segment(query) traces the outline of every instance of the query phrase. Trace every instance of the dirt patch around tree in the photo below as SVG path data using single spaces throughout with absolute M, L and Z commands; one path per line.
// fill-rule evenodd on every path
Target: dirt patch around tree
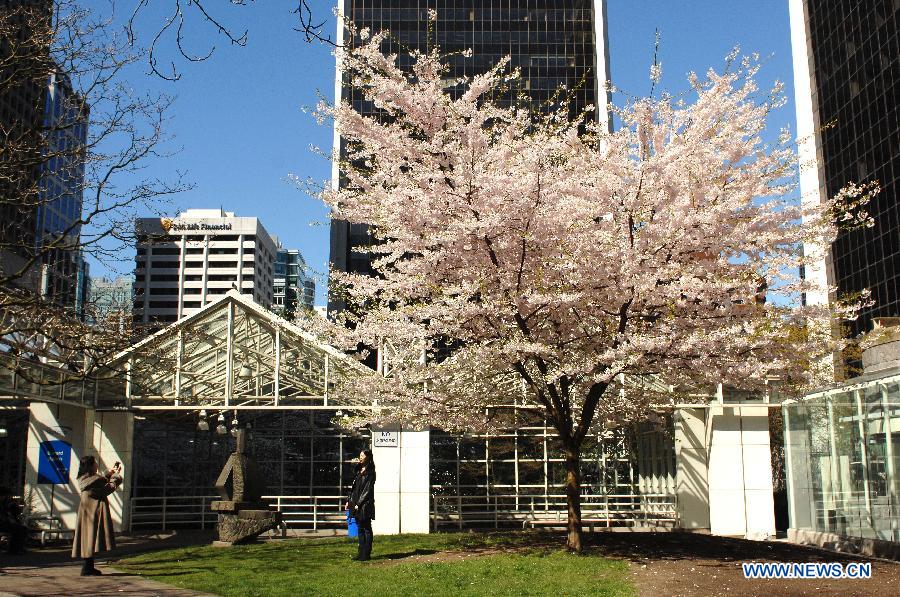
M 585 554 L 624 560 L 629 563 L 631 576 L 641 596 L 763 596 L 770 597 L 811 595 L 822 596 L 896 596 L 900 585 L 900 563 L 868 559 L 801 546 L 779 541 L 752 541 L 690 533 L 614 532 L 584 534 Z M 527 533 L 490 533 L 479 537 L 488 540 L 482 543 L 475 534 L 472 545 L 460 550 L 417 550 L 413 552 L 384 556 L 376 565 L 392 565 L 404 562 L 456 562 L 469 559 L 509 553 L 533 554 L 560 550 L 565 542 L 564 534 L 549 532 Z M 847 563 L 852 562 L 872 562 L 872 579 L 840 579 L 793 580 L 787 579 L 744 579 L 741 564 L 747 562 Z
M 641 596 L 669 595 L 674 596 L 797 596 L 806 595 L 829 596 L 896 596 L 900 585 L 900 564 L 839 554 L 778 541 L 751 541 L 688 533 L 598 533 L 587 536 L 590 553 L 626 560 L 630 563 L 632 577 Z M 872 579 L 744 579 L 741 564 L 745 562 L 838 562 L 844 564 L 851 562 L 872 562 Z

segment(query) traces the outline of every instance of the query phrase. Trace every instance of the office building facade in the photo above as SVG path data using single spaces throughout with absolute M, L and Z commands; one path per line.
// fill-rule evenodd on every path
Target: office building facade
M 900 154 L 897 149 L 900 138 L 900 35 L 900 0 L 874 0 L 863 3 L 790 0 L 790 9 L 800 161 L 800 186 L 804 202 L 818 203 L 834 195 L 849 182 L 879 181 L 883 190 L 867 208 L 875 220 L 875 227 L 842 233 L 833 245 L 827 261 L 806 269 L 806 274 L 825 284 L 836 286 L 840 293 L 855 293 L 869 288 L 875 301 L 848 330 L 852 335 L 870 331 L 873 317 L 900 316 L 900 207 L 896 188 L 900 180 Z M 830 299 L 822 293 L 805 297 L 808 302 L 822 303 Z
M 40 64 L 49 51 L 36 44 L 34 32 L 51 13 L 49 4 L 33 0 L 0 0 L 0 62 L 16 74 L 0 79 L 0 141 L 4 149 L 4 159 L 0 161 L 0 278 L 11 278 L 9 285 L 38 292 L 40 281 L 40 267 L 33 267 L 20 277 L 31 256 L 35 241 L 37 200 L 40 159 L 37 155 L 43 142 L 42 132 L 45 110 L 46 82 L 41 75 L 44 68 Z
M 298 249 L 286 249 L 279 245 L 276 252 L 276 258 L 274 270 L 274 310 L 288 319 L 292 321 L 298 309 L 313 310 L 315 295 L 315 282 L 309 274 L 305 260 Z
M 134 279 L 130 276 L 121 276 L 114 279 L 104 277 L 92 278 L 90 282 L 90 301 L 87 309 L 89 323 L 100 324 L 123 331 L 130 329 L 132 305 L 133 305 Z
M 42 163 L 36 212 L 35 251 L 41 255 L 42 269 L 42 294 L 46 299 L 73 310 L 83 320 L 86 291 L 89 280 L 87 264 L 80 248 L 80 238 L 85 176 L 85 158 L 89 121 L 89 108 L 78 93 L 73 90 L 69 76 L 59 71 L 51 73 L 46 94 L 44 125 L 47 157 Z
M 220 209 L 189 209 L 175 218 L 142 218 L 137 221 L 137 247 L 134 288 L 133 319 L 136 325 L 152 326 L 177 320 L 220 298 L 234 288 L 268 309 L 273 305 L 274 271 L 276 243 L 256 217 L 240 217 Z
M 361 28 L 366 27 L 373 31 L 390 30 L 394 38 L 384 50 L 397 53 L 400 66 L 409 68 L 413 65 L 408 50 L 428 51 L 428 10 L 437 10 L 433 39 L 445 54 L 450 54 L 448 77 L 471 76 L 485 72 L 506 56 L 510 56 L 510 68 L 521 70 L 521 86 L 500 99 L 512 103 L 522 93 L 537 110 L 546 109 L 559 88 L 564 85 L 568 91 L 561 96 L 572 117 L 579 117 L 588 106 L 596 106 L 595 116 L 608 124 L 609 96 L 605 87 L 609 77 L 605 0 L 563 0 L 551 3 L 538 3 L 533 0 L 486 0 L 479 2 L 468 0 L 343 0 L 338 4 L 342 14 Z M 342 272 L 371 273 L 370 259 L 364 247 L 372 242 L 366 227 L 332 219 L 330 245 L 331 267 Z M 335 94 L 338 100 L 350 101 L 362 114 L 372 110 L 353 89 L 346 85 L 338 71 Z M 329 298 L 329 311 L 342 310 L 342 301 Z M 340 173 L 335 165 L 333 184 L 340 184 Z M 339 43 L 345 43 L 343 27 L 338 26 Z M 339 131 L 335 131 L 335 146 L 340 147 Z M 460 51 L 472 49 L 471 57 L 462 56 Z

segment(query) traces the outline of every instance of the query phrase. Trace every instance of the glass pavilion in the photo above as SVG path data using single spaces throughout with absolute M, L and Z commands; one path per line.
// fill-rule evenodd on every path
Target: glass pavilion
M 786 403 L 784 407 L 785 444 L 791 527 L 794 532 L 823 533 L 855 538 L 900 541 L 900 477 L 900 372 L 881 377 L 869 376 L 856 379 L 841 387 L 811 394 L 799 401 Z

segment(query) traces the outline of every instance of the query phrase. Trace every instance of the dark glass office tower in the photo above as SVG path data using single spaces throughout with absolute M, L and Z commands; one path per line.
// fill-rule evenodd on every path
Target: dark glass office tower
M 412 64 L 404 49 L 426 50 L 428 42 L 428 9 L 436 10 L 438 16 L 432 40 L 447 54 L 469 49 L 473 52 L 471 57 L 453 56 L 449 58 L 450 76 L 475 75 L 486 71 L 508 54 L 511 59 L 510 67 L 520 69 L 523 76 L 521 91 L 537 110 L 546 108 L 561 86 L 566 85 L 565 101 L 572 116 L 577 116 L 589 105 L 600 106 L 597 112 L 606 122 L 609 101 L 605 86 L 609 73 L 606 36 L 605 0 L 560 0 L 549 2 L 542 0 L 342 0 L 343 14 L 361 27 L 368 27 L 373 31 L 390 30 L 395 38 L 384 50 L 399 53 L 401 66 Z M 339 271 L 371 272 L 369 256 L 360 248 L 370 243 L 366 227 L 332 220 L 331 231 L 331 265 Z M 343 85 L 338 72 L 338 92 L 343 99 L 350 98 L 361 112 L 367 112 L 367 106 L 354 95 L 354 90 Z M 340 302 L 329 299 L 329 312 L 343 308 Z M 510 93 L 503 101 L 516 101 L 517 93 Z
M 12 285 L 37 291 L 39 283 L 39 267 L 33 267 L 29 273 L 20 277 L 15 275 L 26 267 L 27 260 L 33 257 L 38 199 L 44 113 L 47 84 L 46 78 L 49 49 L 43 46 L 43 38 L 34 31 L 42 29 L 52 13 L 52 4 L 47 0 L 0 0 L 0 104 L 0 243 L 0 277 L 13 276 Z
M 900 104 L 900 0 L 832 1 L 790 0 L 798 115 L 798 134 L 811 133 L 805 154 L 801 145 L 801 158 L 816 159 L 817 167 L 801 173 L 801 188 L 805 197 L 819 200 L 833 195 L 849 181 L 880 181 L 883 191 L 867 209 L 876 220 L 876 227 L 842 234 L 832 246 L 831 263 L 821 269 L 827 272 L 827 280 L 844 292 L 857 292 L 869 288 L 876 303 L 851 325 L 853 335 L 870 330 L 872 317 L 900 316 L 900 209 L 897 186 L 900 181 Z
M 44 267 L 41 292 L 46 299 L 81 312 L 85 298 L 83 284 L 86 277 L 84 257 L 79 247 L 80 238 L 85 170 L 84 152 L 88 141 L 89 109 L 80 95 L 74 91 L 69 76 L 58 71 L 51 74 L 46 96 L 44 123 L 45 146 L 50 157 L 42 162 L 37 210 L 36 243 L 35 250 L 40 252 Z M 56 244 L 59 248 L 45 249 Z

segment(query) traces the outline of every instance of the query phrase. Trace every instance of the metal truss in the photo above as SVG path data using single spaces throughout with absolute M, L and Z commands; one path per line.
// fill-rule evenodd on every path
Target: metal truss
M 99 368 L 97 375 L 90 380 L 66 381 L 64 369 L 35 362 L 31 376 L 24 376 L 11 366 L 4 369 L 4 361 L 0 357 L 0 396 L 79 404 L 104 409 L 150 410 L 249 409 L 298 410 L 364 410 L 378 407 L 365 397 L 337 400 L 331 393 L 337 385 L 351 385 L 354 378 L 377 374 L 354 358 L 323 343 L 296 325 L 282 319 L 235 291 L 230 291 L 219 300 L 133 345 Z M 36 376 L 56 381 L 48 385 L 26 383 L 25 379 Z

